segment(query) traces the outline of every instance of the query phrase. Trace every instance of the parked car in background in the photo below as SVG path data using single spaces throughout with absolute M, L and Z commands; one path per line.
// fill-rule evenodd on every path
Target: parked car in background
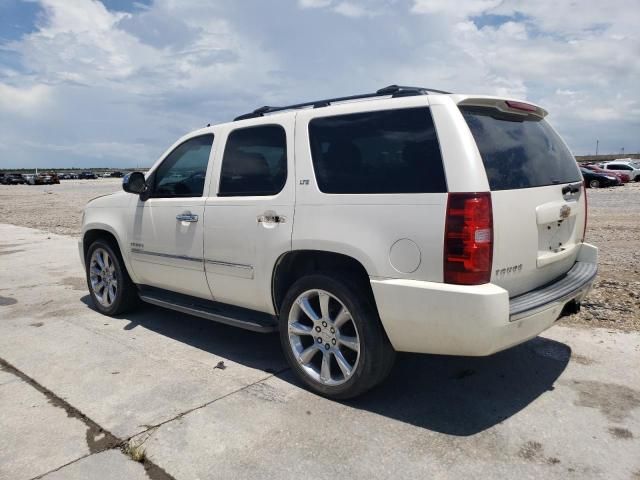
M 581 167 L 580 170 L 585 180 L 586 185 L 591 188 L 597 188 L 615 186 L 623 184 L 620 179 L 612 173 L 603 174 Z
M 55 184 L 59 184 L 60 182 L 58 175 L 54 172 L 48 172 L 46 173 L 42 173 L 37 176 L 40 180 L 42 185 L 43 184 L 48 185 Z
M 628 183 L 630 180 L 630 176 L 627 174 L 618 172 L 608 171 L 594 164 L 590 164 L 586 165 L 581 165 L 581 167 L 588 169 L 597 173 L 604 174 L 613 174 L 620 179 L 622 183 Z
M 8 185 L 25 184 L 27 183 L 25 179 L 22 174 L 14 173 L 9 173 L 5 175 L 5 177 L 4 184 Z
M 84 171 L 79 174 L 78 178 L 83 179 L 96 179 L 98 178 L 96 174 L 90 171 Z
M 614 172 L 623 173 L 629 175 L 630 179 L 634 181 L 640 181 L 640 166 L 634 162 L 629 160 L 623 161 L 617 161 L 607 162 L 599 165 L 608 172 Z
M 120 171 L 113 171 L 115 172 L 111 172 L 110 177 L 115 178 L 120 178 L 124 177 L 124 173 Z
M 34 174 L 24 174 L 22 175 L 25 180 L 26 184 L 31 185 L 35 185 L 36 183 L 36 175 Z

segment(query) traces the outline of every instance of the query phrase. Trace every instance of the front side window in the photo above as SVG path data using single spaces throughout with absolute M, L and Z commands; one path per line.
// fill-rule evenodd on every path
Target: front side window
M 285 131 L 280 125 L 264 125 L 233 130 L 228 137 L 223 156 L 219 191 L 218 196 L 265 196 L 274 195 L 280 192 L 286 183 L 287 171 L 286 136 Z
M 199 197 L 203 195 L 204 184 L 210 153 L 214 137 L 211 133 L 189 139 L 174 149 L 165 159 L 153 175 L 153 191 L 152 196 L 156 198 L 187 197 Z
M 325 193 L 352 194 L 425 193 L 446 192 L 447 188 L 440 150 L 434 125 L 429 108 L 422 107 L 368 112 L 316 118 L 309 123 L 309 134 L 314 169 L 319 189 Z

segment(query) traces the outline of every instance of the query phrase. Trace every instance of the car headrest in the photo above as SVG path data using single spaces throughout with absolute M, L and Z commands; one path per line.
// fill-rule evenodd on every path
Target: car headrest
M 231 161 L 226 166 L 225 171 L 225 175 L 230 176 L 270 176 L 270 172 L 268 164 L 265 158 L 262 154 L 251 152 L 245 152 L 237 149 L 233 154 Z

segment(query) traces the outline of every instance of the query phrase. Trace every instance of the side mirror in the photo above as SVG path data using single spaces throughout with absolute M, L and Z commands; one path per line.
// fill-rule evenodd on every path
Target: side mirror
M 141 195 L 148 190 L 144 175 L 143 173 L 139 172 L 132 172 L 124 176 L 122 185 L 125 192 Z

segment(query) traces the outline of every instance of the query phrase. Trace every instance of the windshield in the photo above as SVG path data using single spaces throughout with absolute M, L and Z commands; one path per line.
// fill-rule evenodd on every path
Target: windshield
M 491 107 L 462 107 L 461 110 L 475 140 L 484 164 L 491 190 L 503 190 L 527 188 L 581 181 L 580 173 L 574 158 L 558 135 L 544 119 L 531 115 L 525 116 L 505 113 Z

